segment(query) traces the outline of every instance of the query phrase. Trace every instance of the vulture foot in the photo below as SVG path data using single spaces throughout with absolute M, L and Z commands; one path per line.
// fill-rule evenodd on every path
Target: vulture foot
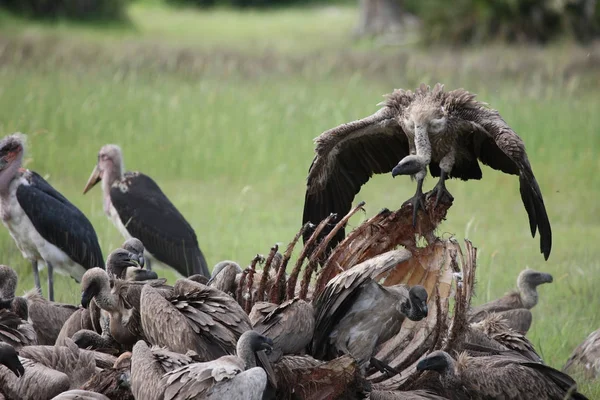
M 417 185 L 417 190 L 414 196 L 406 201 L 403 205 L 406 204 L 411 204 L 413 211 L 413 228 L 416 228 L 417 214 L 419 209 L 426 210 L 424 200 L 424 196 L 422 190 L 421 185 Z
M 382 373 L 388 375 L 386 376 L 391 377 L 400 374 L 400 373 L 401 372 L 394 368 L 380 360 L 379 360 L 374 357 L 372 357 L 370 361 L 370 365 L 374 367 Z
M 446 188 L 445 183 L 447 173 L 442 170 L 439 181 L 432 190 L 428 196 L 433 196 L 435 193 L 436 199 L 433 208 L 436 208 L 442 196 L 446 196 L 451 204 L 453 202 L 454 198 L 449 192 Z

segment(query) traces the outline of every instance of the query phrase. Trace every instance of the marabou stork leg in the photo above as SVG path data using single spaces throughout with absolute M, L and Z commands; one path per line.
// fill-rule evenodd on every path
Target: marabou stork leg
M 450 194 L 446 188 L 445 183 L 446 178 L 447 180 L 447 173 L 443 170 L 442 169 L 440 176 L 440 178 L 438 182 L 433 189 L 431 193 L 431 195 L 435 194 L 436 195 L 436 199 L 434 204 L 434 208 L 436 208 L 442 196 L 444 195 L 448 196 L 451 201 L 455 200 L 454 199 L 452 195 Z
M 33 271 L 35 287 L 37 288 L 41 296 L 42 292 L 40 280 L 37 260 L 33 259 L 35 260 L 31 260 L 32 270 Z
M 423 194 L 422 189 L 424 178 L 417 177 L 417 187 L 415 195 L 411 198 L 407 200 L 404 204 L 408 203 L 412 205 L 413 211 L 413 227 L 416 227 L 417 215 L 419 208 L 425 211 L 424 197 Z
M 50 301 L 54 301 L 54 297 L 53 278 L 53 267 L 51 263 L 46 261 L 48 273 L 48 298 Z

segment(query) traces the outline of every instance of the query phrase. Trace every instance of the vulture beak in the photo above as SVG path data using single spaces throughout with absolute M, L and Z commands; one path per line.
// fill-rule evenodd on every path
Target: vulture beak
M 423 168 L 418 161 L 412 158 L 407 157 L 402 160 L 393 168 L 392 173 L 392 177 L 399 175 L 414 175 L 421 171 Z
M 418 363 L 416 367 L 417 371 L 432 370 L 436 371 L 443 370 L 447 365 L 446 360 L 438 356 L 434 356 L 432 357 L 428 357 L 423 359 Z
M 96 165 L 89 178 L 83 191 L 83 194 L 85 194 L 102 179 L 102 172 L 98 166 L 99 165 Z
M 25 371 L 23 366 L 18 358 L 17 359 L 15 364 L 10 366 L 10 370 L 18 377 L 22 377 L 24 375 Z
M 88 290 L 87 290 L 82 293 L 81 302 L 81 304 L 83 308 L 87 309 L 93 297 L 92 293 Z
M 268 380 L 275 389 L 277 388 L 277 383 L 276 376 L 273 370 L 270 362 L 265 350 L 260 350 L 255 353 L 261 365 L 267 374 Z

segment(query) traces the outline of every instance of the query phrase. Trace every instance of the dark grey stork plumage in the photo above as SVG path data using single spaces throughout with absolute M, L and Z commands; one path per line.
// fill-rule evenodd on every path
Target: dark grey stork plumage
M 441 178 L 434 189 L 435 206 L 443 194 L 451 197 L 445 186 L 446 178 L 482 179 L 480 162 L 502 172 L 519 176 L 521 197 L 528 216 L 532 237 L 539 229 L 541 250 L 546 260 L 550 254 L 552 242 L 551 228 L 540 189 L 533 173 L 522 139 L 511 129 L 498 112 L 475 100 L 475 95 L 462 89 L 445 92 L 441 83 L 431 89 L 423 84 L 415 92 L 399 89 L 389 95 L 379 111 L 368 117 L 342 125 L 326 131 L 316 138 L 316 155 L 309 170 L 302 223 L 310 222 L 316 225 L 332 213 L 336 213 L 338 220 L 348 213 L 355 196 L 372 175 L 392 172 L 392 176 L 409 175 L 417 180 L 417 191 L 410 201 L 413 206 L 413 225 L 416 225 L 417 210 L 424 207 L 422 187 L 428 167 L 432 175 Z M 329 246 L 335 246 L 345 235 L 341 229 Z M 312 235 L 309 229 L 304 235 L 305 240 Z
M 117 145 L 109 144 L 101 148 L 98 155 L 98 161 L 84 189 L 84 194 L 101 180 L 104 200 L 104 211 L 125 238 L 135 237 L 142 241 L 147 253 L 146 263 L 149 268 L 151 257 L 176 270 L 185 277 L 195 274 L 202 274 L 208 277 L 209 273 L 206 261 L 199 247 L 195 231 L 154 181 L 148 176 L 138 172 L 125 172 L 121 148 Z
M 21 168 L 24 151 L 25 135 L 17 133 L 6 137 L 0 141 L 0 216 L 23 255 L 32 265 L 36 287 L 41 291 L 38 267 L 38 262 L 43 262 L 48 267 L 48 298 L 54 300 L 53 279 L 54 267 L 59 272 L 67 274 L 79 282 L 86 270 L 96 267 L 104 268 L 104 261 L 95 230 L 90 222 L 82 212 L 35 172 Z

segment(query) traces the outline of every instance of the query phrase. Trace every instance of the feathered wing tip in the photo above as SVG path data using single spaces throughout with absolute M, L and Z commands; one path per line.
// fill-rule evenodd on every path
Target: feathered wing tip
M 551 251 L 552 243 L 552 234 L 551 227 L 544 203 L 540 188 L 532 173 L 525 172 L 520 174 L 520 190 L 522 201 L 527 212 L 532 236 L 535 237 L 536 231 L 539 231 L 540 237 L 540 250 L 546 260 L 548 259 Z

